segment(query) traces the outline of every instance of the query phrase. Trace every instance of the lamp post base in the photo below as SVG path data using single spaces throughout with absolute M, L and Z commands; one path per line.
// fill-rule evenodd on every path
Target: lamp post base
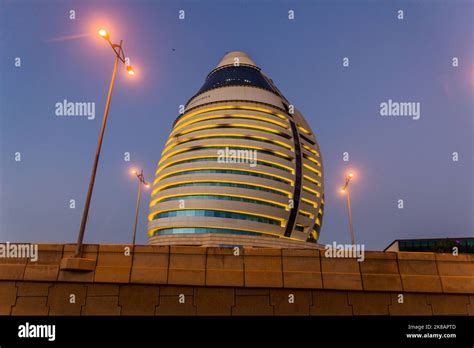
M 76 257 L 66 257 L 61 260 L 60 267 L 61 270 L 72 271 L 87 272 L 94 271 L 96 264 L 96 260 L 92 259 Z

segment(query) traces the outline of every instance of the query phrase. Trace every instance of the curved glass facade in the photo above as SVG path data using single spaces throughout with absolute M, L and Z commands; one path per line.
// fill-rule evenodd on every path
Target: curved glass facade
M 159 213 L 153 216 L 153 220 L 164 218 L 173 217 L 213 217 L 220 218 L 235 219 L 253 221 L 269 224 L 276 225 L 280 225 L 280 222 L 277 220 L 264 217 L 256 216 L 248 214 L 237 213 L 224 211 L 208 210 L 180 210 L 176 211 L 171 211 Z
M 193 148 L 185 149 L 181 152 L 178 153 L 186 152 L 201 151 L 204 149 L 222 149 L 226 148 L 230 150 L 238 150 L 236 151 L 243 150 L 255 150 L 251 147 L 247 147 L 243 146 L 239 147 L 234 146 L 218 145 L 213 145 L 209 146 L 198 146 Z M 287 155 L 270 150 L 262 150 L 256 149 L 257 153 L 266 154 L 277 157 L 285 159 L 289 159 L 289 156 Z
M 168 197 L 160 201 L 162 202 L 178 200 L 197 199 L 201 199 L 208 200 L 212 199 L 217 200 L 226 200 L 244 202 L 257 204 L 261 204 L 281 208 L 283 206 L 263 201 L 254 199 L 250 199 L 241 197 L 229 196 L 207 195 L 183 195 L 181 196 Z
M 212 89 L 230 86 L 249 86 L 264 89 L 272 92 L 277 93 L 273 87 L 265 78 L 257 68 L 249 66 L 242 65 L 238 66 L 230 66 L 218 69 L 210 74 L 203 85 L 198 92 L 197 95 L 201 94 Z
M 211 228 L 205 228 L 185 227 L 183 228 L 167 228 L 154 231 L 154 235 L 160 235 L 183 234 L 202 234 L 213 233 L 234 234 L 254 236 L 259 235 L 258 233 L 248 231 L 233 229 Z
M 216 162 L 218 161 L 218 157 L 202 157 L 204 158 L 186 159 L 188 160 L 177 161 L 166 166 L 166 168 L 167 168 L 178 165 L 187 163 L 204 162 Z M 293 171 L 289 168 L 285 166 L 270 163 L 257 160 L 256 163 L 259 165 L 261 165 L 275 168 L 289 172 Z
M 290 242 L 315 243 L 319 236 L 323 212 L 324 173 L 318 144 L 315 136 L 301 113 L 289 103 L 270 79 L 243 52 L 231 52 L 225 56 L 221 62 L 207 77 L 201 88 L 187 103 L 184 112 L 176 119 L 156 170 L 151 196 L 148 230 L 151 243 L 159 244 L 158 239 L 169 241 L 178 234 L 213 235 L 213 241 L 220 234 L 226 235 L 226 241 L 232 235 L 249 244 L 249 236 L 257 236 L 259 241 L 255 245 L 261 246 L 269 238 Z M 196 246 L 197 237 L 193 237 L 191 243 Z M 241 64 L 234 65 L 235 57 Z M 234 245 L 240 245 L 236 238 Z
M 163 177 L 163 178 L 167 178 L 181 175 L 200 174 L 212 174 L 216 173 L 221 174 L 229 174 L 242 175 L 258 177 L 276 181 L 281 182 L 288 182 L 288 180 L 281 179 L 270 175 L 252 172 L 240 170 L 220 169 L 197 169 L 195 170 L 188 170 L 170 174 Z
M 268 188 L 251 185 L 245 184 L 241 184 L 226 182 L 190 182 L 188 183 L 176 184 L 168 186 L 164 189 L 170 189 L 183 187 L 198 186 L 217 186 L 224 187 L 241 188 L 261 191 L 268 192 L 273 194 L 286 196 L 285 193 Z
M 209 136 L 204 136 L 196 138 L 190 138 L 177 142 L 180 144 L 189 143 L 195 141 L 199 141 L 203 139 L 203 138 L 208 139 L 231 139 L 248 140 L 253 141 L 273 144 L 276 146 L 280 146 L 286 149 L 293 149 L 289 145 L 280 142 L 276 140 L 258 138 L 254 137 L 244 136 L 233 136 L 229 135 L 225 136 L 221 135 L 217 136 L 213 135 L 207 135 Z

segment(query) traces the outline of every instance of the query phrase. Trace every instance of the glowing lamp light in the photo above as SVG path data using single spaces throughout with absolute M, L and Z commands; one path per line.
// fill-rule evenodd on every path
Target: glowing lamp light
M 127 69 L 127 73 L 130 75 L 134 75 L 135 73 L 135 72 L 132 67 L 132 66 L 129 65 L 125 68 Z
M 345 193 L 345 189 L 343 187 L 340 191 L 341 193 Z
M 349 173 L 348 175 L 351 179 L 354 175 L 353 173 Z
M 108 39 L 109 37 L 109 36 L 108 32 L 104 29 L 100 29 L 98 32 L 99 35 L 105 39 Z
M 132 169 L 131 172 L 131 174 L 135 174 L 138 172 L 134 169 Z
M 150 184 L 149 183 L 145 183 L 145 188 L 149 188 L 150 186 Z

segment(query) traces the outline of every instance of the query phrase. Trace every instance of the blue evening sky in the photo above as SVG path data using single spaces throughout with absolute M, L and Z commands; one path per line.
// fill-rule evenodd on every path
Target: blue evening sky
M 127 173 L 131 166 L 143 167 L 147 179 L 152 179 L 160 154 L 179 109 L 201 86 L 206 75 L 227 51 L 245 50 L 273 80 L 286 97 L 304 114 L 316 135 L 322 151 L 325 174 L 326 207 L 320 243 L 349 242 L 346 201 L 339 191 L 346 170 L 352 169 L 357 175 L 351 184 L 354 226 L 357 240 L 369 249 L 384 249 L 393 239 L 473 236 L 473 95 L 474 87 L 473 12 L 474 2 L 470 1 L 194 1 L 22 1 L 0 0 L 0 190 L 0 241 L 21 242 L 75 242 L 78 231 L 113 63 L 113 51 L 95 34 L 100 25 L 110 29 L 112 40 L 124 39 L 124 49 L 138 73 L 130 79 L 121 65 L 117 76 L 85 239 L 89 243 L 127 243 L 131 241 L 136 201 L 136 180 Z M 379 104 L 389 100 L 421 103 L 421 117 L 416 121 L 406 117 L 381 117 Z M 96 103 L 96 118 L 55 116 L 55 104 L 64 100 Z M 143 196 L 138 229 L 138 243 L 145 243 L 149 193 Z M 350 163 L 343 162 L 342 157 L 346 150 L 350 155 Z M 350 59 L 350 67 L 342 67 L 343 56 Z M 288 10 L 295 10 L 295 20 L 288 20 Z M 131 152 L 131 162 L 124 162 L 124 152 Z M 397 19 L 398 9 L 404 10 L 404 20 Z M 459 59 L 459 67 L 452 67 L 453 56 Z M 404 199 L 404 210 L 397 207 L 398 199 Z M 185 20 L 178 19 L 179 10 L 185 10 Z M 71 199 L 77 201 L 75 210 L 68 207 Z M 459 161 L 452 161 L 453 152 L 459 152 Z M 21 67 L 15 67 L 15 57 L 21 58 Z M 69 10 L 74 10 L 76 19 L 69 19 Z M 16 152 L 21 153 L 21 161 L 15 161 Z

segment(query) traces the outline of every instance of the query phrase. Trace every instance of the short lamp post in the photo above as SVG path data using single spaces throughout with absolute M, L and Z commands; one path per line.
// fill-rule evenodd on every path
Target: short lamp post
M 146 182 L 143 174 L 143 170 L 138 171 L 134 169 L 130 171 L 132 172 L 131 173 L 137 177 L 138 181 L 138 190 L 137 201 L 135 219 L 133 234 L 133 245 L 135 245 L 136 239 L 136 233 L 138 220 L 140 203 L 141 197 L 141 189 L 142 185 L 146 187 L 144 188 L 150 188 L 150 183 Z
M 341 189 L 341 193 L 346 193 L 347 199 L 348 211 L 349 223 L 349 227 L 351 238 L 352 245 L 356 244 L 355 243 L 355 237 L 352 219 L 351 205 L 350 194 L 349 184 L 354 175 L 353 173 L 350 173 L 346 175 L 345 180 L 345 184 Z

